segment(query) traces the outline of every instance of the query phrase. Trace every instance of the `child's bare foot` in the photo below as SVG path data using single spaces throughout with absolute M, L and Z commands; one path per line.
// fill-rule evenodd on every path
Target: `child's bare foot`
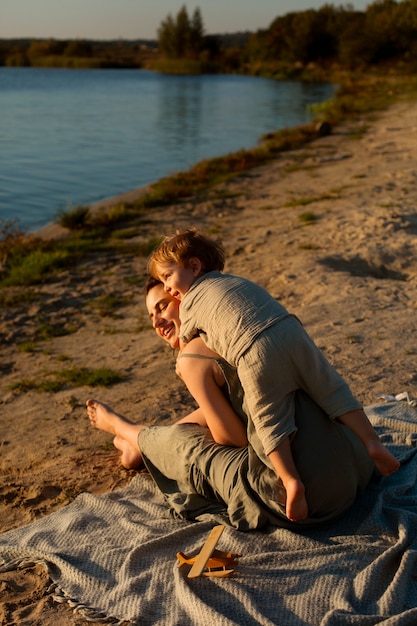
M 367 444 L 368 453 L 373 460 L 379 472 L 384 476 L 388 476 L 398 470 L 400 466 L 400 463 L 388 449 L 383 445 L 379 439 L 377 440 L 372 440 Z
M 308 507 L 305 495 L 305 489 L 303 483 L 299 480 L 294 478 L 286 482 L 285 486 L 286 494 L 286 516 L 292 521 L 301 521 L 307 518 L 308 514 Z
M 121 451 L 120 462 L 123 467 L 127 469 L 139 469 L 142 465 L 142 457 L 139 451 L 129 444 L 129 442 L 122 438 L 117 436 L 115 436 L 113 440 L 113 444 L 115 448 Z

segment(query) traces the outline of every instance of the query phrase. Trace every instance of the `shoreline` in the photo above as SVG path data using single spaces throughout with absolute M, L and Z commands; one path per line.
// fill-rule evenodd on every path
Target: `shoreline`
M 146 239 L 192 225 L 218 235 L 225 244 L 227 255 L 226 270 L 258 281 L 300 318 L 310 335 L 366 406 L 377 402 L 377 395 L 405 392 L 417 396 L 417 334 L 415 326 L 417 307 L 417 156 L 414 143 L 417 132 L 417 101 L 393 104 L 388 110 L 337 126 L 331 135 L 319 138 L 299 149 L 279 154 L 276 159 L 234 177 L 202 198 L 194 198 L 150 212 L 141 236 Z M 3 532 L 30 522 L 61 508 L 81 492 L 102 493 L 111 491 L 129 482 L 134 474 L 121 468 L 109 435 L 92 429 L 86 416 L 85 400 L 94 396 L 132 419 L 148 424 L 169 424 L 194 408 L 187 391 L 174 373 L 174 357 L 151 330 L 142 295 L 147 258 L 103 252 L 35 289 L 35 298 L 0 313 L 2 387 L 0 393 L 2 438 L 0 527 Z M 0 615 L 7 610 L 17 624 L 23 609 L 32 621 L 41 620 L 44 626 L 70 626 L 74 618 L 68 607 L 52 603 L 47 576 L 39 564 L 24 571 L 0 573 L 0 583 L 5 591 L 0 600 Z M 67 385 L 55 393 L 9 388 L 28 380 L 50 380 L 62 369 L 72 367 L 86 368 L 107 367 L 122 373 L 127 378 L 116 385 L 98 388 Z M 69 333 L 39 339 L 39 326 L 72 329 Z M 107 295 L 119 300 L 118 309 L 107 311 L 104 304 Z M 32 351 L 18 350 L 22 342 L 32 342 Z
M 88 206 L 89 211 L 93 215 L 103 209 L 107 209 L 122 203 L 129 203 L 134 202 L 147 193 L 150 187 L 153 183 L 133 189 L 110 197 L 104 198 Z M 69 232 L 67 228 L 60 226 L 60 224 L 56 222 L 50 222 L 50 223 L 30 233 L 30 235 L 43 239 L 59 239 L 65 236 Z

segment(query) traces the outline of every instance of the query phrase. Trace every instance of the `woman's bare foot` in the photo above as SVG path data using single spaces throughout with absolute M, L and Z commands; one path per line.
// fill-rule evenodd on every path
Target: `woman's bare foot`
M 305 495 L 305 489 L 303 483 L 299 480 L 294 478 L 286 482 L 285 486 L 286 494 L 286 516 L 292 521 L 301 521 L 307 518 L 308 514 L 308 507 Z
M 133 448 L 128 442 L 120 437 L 115 436 L 113 440 L 113 446 L 121 452 L 120 458 L 120 462 L 122 466 L 126 469 L 138 469 L 142 466 L 143 462 L 141 455 L 137 448 Z
M 128 469 L 138 469 L 142 464 L 142 459 L 138 443 L 138 434 L 145 426 L 135 424 L 125 417 L 117 413 L 110 406 L 95 400 L 91 399 L 86 402 L 87 412 L 89 418 L 92 426 L 110 434 L 114 435 L 113 443 L 117 449 L 121 451 L 121 464 Z
M 121 421 L 132 423 L 127 418 L 116 413 L 112 408 L 105 404 L 89 398 L 86 403 L 88 416 L 93 427 L 97 428 L 114 435 L 118 434 L 118 428 Z
M 398 470 L 400 466 L 400 462 L 394 456 L 381 442 L 379 439 L 368 441 L 367 449 L 370 456 L 373 460 L 378 471 L 384 476 L 388 476 Z

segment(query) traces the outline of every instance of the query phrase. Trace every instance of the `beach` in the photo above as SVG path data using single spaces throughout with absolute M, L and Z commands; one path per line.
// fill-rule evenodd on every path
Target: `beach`
M 319 138 L 298 150 L 280 153 L 276 159 L 220 185 L 205 196 L 192 197 L 178 205 L 152 209 L 139 240 L 172 233 L 178 228 L 195 226 L 222 239 L 227 252 L 226 271 L 257 281 L 302 321 L 303 325 L 365 406 L 376 402 L 377 397 L 405 392 L 417 396 L 417 248 L 416 243 L 417 227 L 417 102 L 400 102 L 383 111 L 335 127 L 330 135 Z M 27 524 L 68 504 L 81 492 L 104 493 L 124 486 L 135 474 L 120 467 L 110 436 L 91 428 L 84 404 L 89 397 L 102 400 L 134 421 L 149 424 L 169 424 L 195 408 L 183 383 L 175 376 L 175 356 L 152 331 L 144 303 L 146 257 L 103 252 L 33 289 L 38 297 L 0 312 L 1 436 L 0 528 L 2 532 Z M 77 623 L 69 607 L 52 602 L 47 574 L 41 564 L 13 572 L 0 573 L 0 624 L 67 625 Z M 61 370 L 72 367 L 89 368 L 105 367 L 120 373 L 124 380 L 108 387 L 68 386 L 54 393 L 36 391 L 23 382 L 53 378 Z M 65 329 L 68 333 L 39 340 L 41 326 Z M 52 227 L 43 232 L 44 236 L 60 235 L 60 230 Z M 109 295 L 119 300 L 117 307 L 105 306 Z M 18 348 L 38 338 L 31 351 Z M 125 196 L 132 199 L 143 191 L 137 190 Z

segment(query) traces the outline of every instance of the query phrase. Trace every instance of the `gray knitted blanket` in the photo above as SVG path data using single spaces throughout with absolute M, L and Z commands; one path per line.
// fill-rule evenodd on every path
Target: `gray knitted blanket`
M 415 626 L 417 622 L 417 468 L 417 409 L 404 402 L 390 402 L 366 409 L 385 442 L 401 461 L 401 469 L 394 476 L 373 481 L 343 518 L 324 527 L 299 533 L 272 527 L 263 531 L 244 533 L 226 527 L 217 548 L 242 554 L 231 578 L 187 578 L 188 567 L 177 568 L 177 551 L 198 552 L 216 521 L 188 522 L 170 518 L 162 497 L 146 475 L 139 473 L 125 489 L 98 497 L 85 493 L 63 509 L 29 525 L 3 534 L 0 538 L 0 571 L 35 562 L 44 563 L 53 582 L 55 599 L 68 602 L 79 616 L 95 621 L 162 626 L 256 626 L 337 626 L 354 625 Z

